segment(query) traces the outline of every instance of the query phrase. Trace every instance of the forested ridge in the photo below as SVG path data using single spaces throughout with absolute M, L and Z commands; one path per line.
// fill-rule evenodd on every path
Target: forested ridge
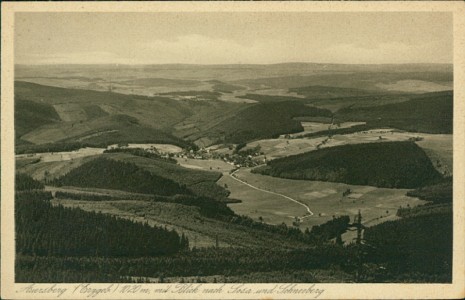
M 18 138 L 30 131 L 34 129 L 43 125 L 61 121 L 60 118 L 53 106 L 51 105 L 36 102 L 25 99 L 22 97 L 16 97 L 14 103 L 15 129 L 15 137 Z
M 21 256 L 17 261 L 17 267 L 23 270 L 18 277 L 19 282 L 23 278 L 36 278 L 40 280 L 41 276 L 31 274 L 30 270 L 34 267 L 38 270 L 45 270 L 49 267 L 55 268 L 58 274 L 48 274 L 52 278 L 60 278 L 56 275 L 62 273 L 70 273 L 75 276 L 74 282 L 76 282 L 76 272 L 82 271 L 96 282 L 108 281 L 105 276 L 97 275 L 99 270 L 104 270 L 115 277 L 124 276 L 161 277 L 176 276 L 203 276 L 224 274 L 228 276 L 233 275 L 241 275 L 253 272 L 267 272 L 277 270 L 286 270 L 290 272 L 297 270 L 308 270 L 318 268 L 324 268 L 346 266 L 344 263 L 348 256 L 342 247 L 327 245 L 317 248 L 288 251 L 278 250 L 262 250 L 242 248 L 216 248 L 197 249 L 187 252 L 183 252 L 172 256 L 162 257 L 120 258 L 105 258 L 91 257 L 81 258 L 41 257 Z M 64 269 L 63 264 L 69 267 Z
M 210 199 L 190 195 L 154 196 L 151 201 L 173 202 L 179 204 L 198 207 L 204 216 L 244 226 L 244 230 L 261 230 L 305 243 L 309 246 L 291 249 L 247 248 L 238 247 L 189 249 L 189 242 L 185 236 L 174 231 L 121 219 L 108 215 L 51 205 L 52 193 L 43 190 L 43 184 L 23 174 L 18 174 L 16 186 L 22 190 L 16 192 L 15 208 L 16 230 L 16 282 L 129 282 L 146 278 L 195 277 L 201 282 L 203 276 L 218 276 L 224 280 L 240 280 L 253 273 L 257 282 L 274 272 L 289 272 L 301 274 L 293 279 L 296 283 L 303 279 L 318 281 L 311 272 L 317 269 L 340 273 L 359 282 L 450 282 L 452 261 L 452 213 L 449 203 L 442 203 L 442 193 L 434 193 L 430 195 L 438 204 L 411 209 L 400 214 L 401 219 L 380 224 L 366 229 L 362 245 L 342 245 L 340 235 L 345 232 L 350 224 L 350 216 L 341 216 L 306 231 L 283 224 L 277 226 L 255 221 L 250 218 L 236 215 L 223 203 Z M 421 191 L 431 191 L 431 187 L 423 187 Z M 450 194 L 440 185 L 443 194 Z M 336 243 L 328 241 L 336 237 Z
M 396 221 L 390 221 L 368 228 L 365 232 L 365 240 L 370 247 L 367 248 L 368 253 L 366 258 L 369 262 L 384 266 L 385 269 L 384 274 L 378 274 L 378 281 L 382 278 L 388 279 L 393 278 L 397 281 L 414 281 L 416 277 L 424 277 L 426 282 L 450 282 L 452 278 L 452 212 L 450 211 L 429 212 L 428 214 L 408 216 L 402 218 Z
M 305 116 L 322 116 L 329 117 L 333 114 L 329 110 L 306 106 L 304 103 L 293 101 L 282 101 L 280 102 L 265 102 L 253 105 L 239 112 L 235 115 L 223 121 L 205 133 L 205 135 L 217 139 L 217 143 L 246 143 L 251 140 L 267 138 L 274 138 L 282 134 L 294 133 L 304 131 L 300 122 L 293 119 L 294 117 Z
M 254 169 L 253 172 L 284 178 L 340 182 L 350 184 L 394 188 L 415 188 L 439 181 L 443 178 L 434 168 L 431 162 L 422 149 L 412 142 L 382 142 L 336 146 L 272 160 L 266 166 Z
M 121 148 L 117 147 L 119 148 L 109 149 L 105 150 L 104 153 L 128 153 L 132 155 L 137 156 L 154 159 L 160 160 L 176 164 L 178 162 L 174 159 L 169 157 L 167 158 L 162 156 L 158 153 L 154 152 L 150 152 L 144 149 L 140 148 Z
M 407 192 L 408 196 L 417 197 L 429 201 L 425 204 L 413 207 L 400 207 L 397 211 L 398 220 L 385 222 L 368 228 L 364 231 L 365 244 L 364 249 L 366 262 L 379 266 L 377 270 L 370 270 L 371 280 L 378 281 L 415 282 L 419 280 L 426 282 L 451 282 L 452 275 L 453 220 L 452 197 L 452 178 L 447 178 L 439 183 L 423 187 Z
M 209 171 L 186 168 L 179 165 L 166 160 L 154 159 L 129 153 L 107 153 L 103 156 L 115 160 L 134 164 L 141 169 L 148 171 L 154 175 L 162 177 L 176 182 L 182 186 L 184 186 L 195 194 L 199 196 L 211 198 L 222 201 L 229 195 L 229 191 L 216 183 L 221 178 L 222 173 L 214 171 Z
M 130 192 L 160 195 L 193 194 L 187 188 L 171 180 L 153 174 L 139 168 L 134 163 L 128 163 L 100 157 L 86 163 L 72 170 L 67 174 L 52 181 L 51 184 L 58 186 L 67 186 L 90 187 L 116 189 Z
M 451 134 L 453 129 L 453 92 L 447 90 L 446 92 L 428 93 L 415 97 L 411 96 L 411 100 L 403 102 L 369 107 L 348 107 L 338 110 L 335 115 L 339 119 L 345 121 L 366 121 L 370 127 L 390 127 L 414 132 L 437 133 L 444 133 Z
M 183 236 L 179 236 L 176 232 L 130 221 L 99 213 L 85 212 L 80 209 L 65 208 L 59 205 L 54 207 L 44 199 L 28 199 L 17 200 L 15 204 L 16 238 L 16 245 L 17 253 L 27 255 L 50 256 L 62 256 L 131 257 L 152 256 L 172 254 L 188 247 L 188 240 Z
M 452 178 L 448 178 L 443 181 L 437 184 L 423 187 L 407 192 L 407 195 L 413 197 L 417 197 L 420 199 L 434 202 L 435 203 L 451 203 L 453 198 L 453 185 Z

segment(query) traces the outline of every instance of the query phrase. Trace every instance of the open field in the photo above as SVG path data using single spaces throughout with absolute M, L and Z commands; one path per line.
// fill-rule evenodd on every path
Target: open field
M 434 165 L 440 173 L 451 175 L 453 170 L 453 136 L 450 134 L 437 134 L 435 135 L 421 134 L 419 135 L 425 138 L 421 141 L 416 142 L 420 147 L 424 149 L 426 153 L 430 158 Z
M 186 168 L 174 163 L 137 156 L 125 153 L 109 153 L 104 155 L 104 157 L 125 162 L 133 163 L 139 167 L 152 173 L 159 176 L 169 178 L 175 181 L 180 182 L 189 186 L 195 184 L 208 181 L 214 182 L 220 178 L 221 174 L 219 171 L 213 170 L 204 171 L 199 169 Z
M 420 80 L 402 80 L 388 84 L 378 83 L 377 86 L 388 91 L 392 91 L 411 92 L 415 93 L 430 92 L 443 91 L 452 90 L 453 86 L 452 82 L 439 82 L 437 83 L 428 81 Z
M 25 173 L 37 180 L 44 180 L 45 178 L 49 179 L 56 178 L 62 176 L 66 174 L 71 170 L 99 156 L 97 155 L 93 155 L 67 160 L 57 160 L 46 162 L 41 161 L 20 166 L 18 163 L 16 171 L 21 173 Z M 19 159 L 20 162 L 23 159 Z
M 282 138 L 272 139 L 264 139 L 255 141 L 248 143 L 244 150 L 261 146 L 260 151 L 263 152 L 267 159 L 273 159 L 293 155 L 310 151 L 315 150 L 317 145 L 326 139 L 325 137 L 319 137 L 311 139 L 304 138 L 286 139 Z
M 299 138 L 287 139 L 283 138 L 271 139 L 264 139 L 255 141 L 248 143 L 244 149 L 253 148 L 260 145 L 261 151 L 266 155 L 267 159 L 271 159 L 293 155 L 310 151 L 316 150 L 317 145 L 323 148 L 349 144 L 354 144 L 376 142 L 403 141 L 419 137 L 424 139 L 416 143 L 424 149 L 429 149 L 438 155 L 448 166 L 452 166 L 452 135 L 448 134 L 433 134 L 410 132 L 404 132 L 387 128 L 379 128 L 370 130 L 341 135 L 335 135 L 330 138 L 326 137 L 308 138 Z M 325 127 L 327 130 L 328 124 L 320 123 L 321 128 Z
M 56 152 L 37 153 L 33 154 L 21 154 L 16 156 L 16 159 L 32 158 L 36 158 L 41 160 L 41 162 L 45 162 L 64 161 L 71 160 L 84 157 L 97 155 L 102 154 L 105 149 L 101 148 L 92 148 L 88 147 L 86 148 L 82 148 L 76 151 Z
M 304 207 L 296 203 L 290 201 L 280 196 L 264 192 L 250 187 L 235 180 L 230 175 L 224 175 L 217 183 L 223 186 L 226 185 L 228 189 L 231 193 L 229 197 L 234 199 L 238 199 L 242 201 L 242 203 L 235 203 L 228 205 L 236 214 L 249 216 L 257 222 L 261 216 L 264 223 L 277 224 L 285 223 L 290 226 L 296 217 L 302 217 L 307 212 Z M 239 178 L 243 179 L 240 175 Z
M 178 162 L 182 167 L 202 170 L 209 171 L 228 172 L 234 168 L 234 166 L 225 162 L 221 160 L 215 159 L 201 159 L 181 158 L 176 158 Z
M 137 144 L 129 143 L 126 148 L 134 148 L 149 149 L 154 148 L 163 153 L 178 153 L 182 151 L 182 148 L 178 146 L 170 144 L 156 144 L 152 143 L 144 144 Z M 106 148 L 114 148 L 118 146 L 117 144 L 113 145 L 110 145 Z
M 304 130 L 303 132 L 297 133 L 289 134 L 290 137 L 298 137 L 308 133 L 312 133 L 322 131 L 335 129 L 348 128 L 358 125 L 362 125 L 367 123 L 363 122 L 344 122 L 337 125 L 314 122 L 301 122 L 301 124 Z
M 405 207 L 409 205 L 412 207 L 427 202 L 406 196 L 407 189 L 395 189 L 379 188 L 368 186 L 358 186 L 338 183 L 284 179 L 250 173 L 250 169 L 244 168 L 235 173 L 238 178 L 256 187 L 289 196 L 308 205 L 315 215 L 302 219 L 301 228 L 309 227 L 329 221 L 333 216 L 349 215 L 352 219 L 360 209 L 364 220 L 367 221 L 382 217 L 385 218 L 396 214 L 397 209 L 401 206 Z M 227 176 L 223 176 L 219 183 L 227 183 L 233 198 L 241 199 L 242 203 L 228 205 L 237 213 L 244 214 L 256 219 L 261 215 L 266 222 L 277 224 L 284 222 L 292 224 L 292 216 L 303 216 L 306 212 L 305 208 L 282 198 L 254 190 L 240 183 L 235 184 L 232 179 Z M 342 198 L 342 192 L 349 188 L 353 191 L 349 196 Z M 275 199 L 270 206 L 270 199 Z M 267 207 L 274 207 L 268 211 Z

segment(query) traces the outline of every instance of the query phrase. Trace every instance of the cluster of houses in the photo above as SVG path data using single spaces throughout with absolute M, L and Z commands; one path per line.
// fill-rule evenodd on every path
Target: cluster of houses
M 262 153 L 258 152 L 250 151 L 230 151 L 226 152 L 220 151 L 213 151 L 207 148 L 201 148 L 197 151 L 191 150 L 186 150 L 180 153 L 174 154 L 174 157 L 180 158 L 193 159 L 216 159 L 221 160 L 236 167 L 253 167 L 263 163 Z
M 166 152 L 154 146 L 150 146 L 142 147 L 138 145 L 118 144 L 120 145 L 111 145 L 106 149 L 120 149 L 137 147 L 145 150 L 146 152 L 153 153 L 165 158 L 196 159 L 200 159 L 204 160 L 211 159 L 216 159 L 221 160 L 236 167 L 253 167 L 261 164 L 266 163 L 266 157 L 260 152 L 259 148 L 255 148 L 243 151 L 234 151 L 233 148 L 229 149 L 227 148 L 222 151 L 217 151 L 206 148 L 201 148 L 197 150 L 189 149 L 190 150 L 185 149 L 178 152 Z

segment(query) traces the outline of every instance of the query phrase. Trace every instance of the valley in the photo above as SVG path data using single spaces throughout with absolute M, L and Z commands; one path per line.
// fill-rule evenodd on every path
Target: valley
M 429 215 L 439 225 L 431 234 L 437 236 L 447 223 L 452 192 L 453 158 L 451 65 L 384 65 L 278 64 L 274 65 L 241 65 L 73 66 L 66 70 L 62 67 L 18 66 L 15 85 L 15 140 L 18 208 L 29 214 L 32 206 L 41 211 L 40 222 L 59 222 L 66 213 L 99 225 L 95 229 L 86 229 L 98 245 L 97 250 L 67 255 L 66 245 L 75 243 L 62 234 L 59 242 L 44 241 L 36 246 L 21 238 L 18 264 L 46 268 L 48 261 L 75 260 L 98 261 L 109 269 L 113 261 L 119 266 L 115 276 L 99 277 L 93 267 L 88 266 L 88 280 L 119 281 L 143 280 L 152 282 L 233 281 L 273 282 L 279 278 L 296 282 L 315 280 L 326 282 L 357 280 L 353 259 L 361 245 L 382 243 L 383 231 L 402 223 L 406 235 L 430 247 L 423 232 L 426 228 L 417 228 L 412 218 L 423 224 Z M 429 278 L 442 282 L 449 280 L 450 270 L 423 269 L 417 264 L 403 271 L 381 253 L 366 251 L 365 282 L 393 281 L 402 282 L 405 273 L 421 283 Z M 123 254 L 114 249 L 102 256 L 109 223 L 146 234 L 157 230 L 173 253 L 146 252 L 149 244 L 140 240 Z M 73 282 L 83 279 L 75 270 L 58 270 Z M 18 278 L 25 280 L 32 278 L 29 267 L 24 267 Z M 18 233 L 25 236 L 33 235 L 34 226 L 18 216 L 30 230 Z M 371 240 L 357 240 L 357 228 L 361 228 Z M 290 279 L 283 270 L 299 273 Z M 445 262 L 448 253 L 441 253 L 440 260 Z M 402 239 L 395 247 L 404 247 L 406 242 Z M 60 280 L 53 274 L 47 273 L 51 280 Z M 383 267 L 390 271 L 379 275 Z M 413 251 L 409 257 L 419 259 Z

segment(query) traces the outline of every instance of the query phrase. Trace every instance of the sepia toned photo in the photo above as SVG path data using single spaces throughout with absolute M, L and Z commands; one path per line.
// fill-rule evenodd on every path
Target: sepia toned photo
M 454 12 L 445 10 L 402 11 L 240 10 L 177 9 L 168 5 L 162 9 L 80 10 L 16 10 L 12 16 L 9 83 L 2 77 L 2 221 L 11 220 L 10 239 L 6 241 L 4 222 L 2 230 L 2 248 L 2 279 L 5 275 L 5 254 L 10 255 L 8 279 L 15 294 L 27 298 L 179 298 L 306 299 L 338 297 L 327 286 L 348 285 L 356 292 L 358 284 L 395 284 L 403 285 L 436 284 L 457 289 L 457 275 L 463 276 L 463 251 L 463 226 L 454 225 L 463 218 L 463 197 L 457 197 L 457 164 L 457 122 L 464 121 L 456 106 L 457 72 L 464 65 L 454 61 Z M 5 106 L 11 110 L 9 123 L 4 123 Z M 337 298 L 353 298 L 355 294 L 345 294 Z M 8 152 L 11 169 L 5 166 Z

